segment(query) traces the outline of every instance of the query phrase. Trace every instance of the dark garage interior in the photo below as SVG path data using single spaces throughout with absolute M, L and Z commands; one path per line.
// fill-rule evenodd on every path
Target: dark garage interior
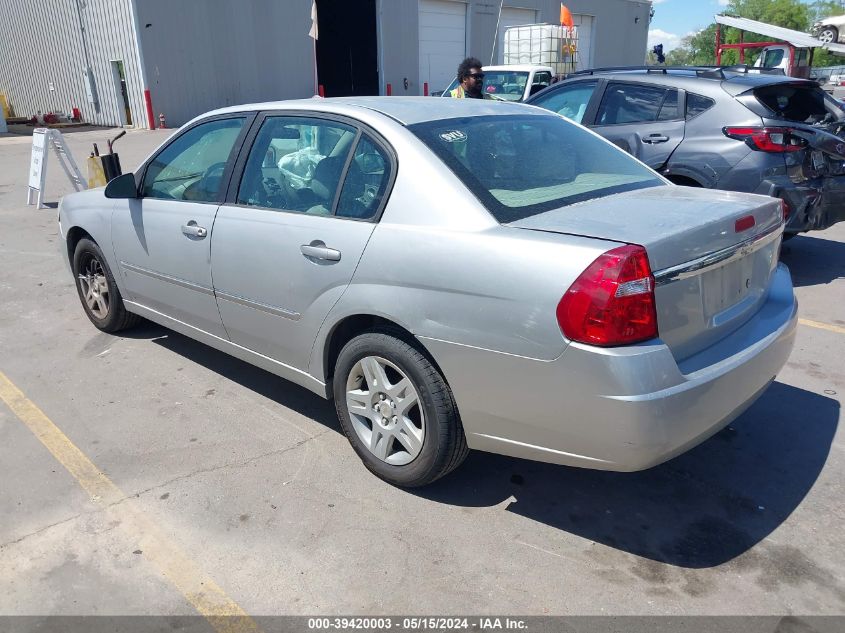
M 326 97 L 379 94 L 376 13 L 375 0 L 317 0 L 319 33 L 316 45 L 317 53 L 318 83 L 324 87 Z

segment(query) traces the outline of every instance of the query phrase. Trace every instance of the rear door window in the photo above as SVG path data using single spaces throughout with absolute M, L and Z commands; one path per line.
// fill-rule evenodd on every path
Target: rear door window
M 669 121 L 681 119 L 679 107 L 679 94 L 677 90 L 672 89 L 667 91 L 666 92 L 665 97 L 660 109 L 657 120 L 660 121 Z

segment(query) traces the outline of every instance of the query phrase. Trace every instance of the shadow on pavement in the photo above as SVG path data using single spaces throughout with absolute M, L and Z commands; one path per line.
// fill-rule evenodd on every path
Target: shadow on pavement
M 342 432 L 332 403 L 306 389 L 263 370 L 187 337 L 147 321 L 138 327 L 120 333 L 120 337 L 151 340 L 155 343 L 234 382 L 243 386 L 303 415 L 310 417 L 321 424 L 338 432 Z
M 731 425 L 700 446 L 658 467 L 635 473 L 614 473 L 552 465 L 473 451 L 459 470 L 425 488 L 408 492 L 439 503 L 468 507 L 491 507 L 514 497 L 507 510 L 523 517 L 652 560 L 688 568 L 716 567 L 742 554 L 769 535 L 798 507 L 817 479 L 827 458 L 839 422 L 840 406 L 836 400 L 775 381 L 760 400 Z M 332 403 L 294 384 L 198 342 L 152 323 L 121 334 L 131 338 L 148 339 L 241 385 L 341 433 Z
M 826 461 L 839 420 L 839 403 L 835 400 L 776 382 L 753 407 L 728 427 L 703 444 L 661 466 L 635 473 L 615 473 L 557 466 L 473 452 L 461 468 L 431 486 L 411 492 L 428 499 L 457 506 L 482 507 L 494 506 L 514 496 L 506 510 L 558 529 L 643 557 L 681 567 L 702 568 L 717 566 L 739 556 L 771 533 L 797 508 L 818 477 Z
M 830 283 L 835 280 L 845 277 L 845 244 L 836 241 L 823 239 L 818 237 L 800 235 L 783 244 L 781 259 L 789 268 L 793 279 L 793 284 L 797 287 L 817 285 Z

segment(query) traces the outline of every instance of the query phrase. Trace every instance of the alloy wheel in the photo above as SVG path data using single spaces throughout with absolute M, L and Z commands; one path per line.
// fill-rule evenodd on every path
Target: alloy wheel
M 110 299 L 108 284 L 102 264 L 94 255 L 86 259 L 78 277 L 84 301 L 92 315 L 99 319 L 104 319 L 109 315 Z
M 377 458 L 391 465 L 402 466 L 411 462 L 420 454 L 425 436 L 425 421 L 419 395 L 411 380 L 397 365 L 381 357 L 367 356 L 358 361 L 349 373 L 346 388 L 346 405 L 352 425 L 361 443 Z

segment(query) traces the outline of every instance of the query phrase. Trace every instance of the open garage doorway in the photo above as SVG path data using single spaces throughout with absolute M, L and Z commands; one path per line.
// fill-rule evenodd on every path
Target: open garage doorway
M 324 86 L 326 97 L 358 95 L 379 95 L 379 90 L 376 0 L 316 0 L 319 26 L 319 36 L 316 44 L 317 54 L 318 83 Z

